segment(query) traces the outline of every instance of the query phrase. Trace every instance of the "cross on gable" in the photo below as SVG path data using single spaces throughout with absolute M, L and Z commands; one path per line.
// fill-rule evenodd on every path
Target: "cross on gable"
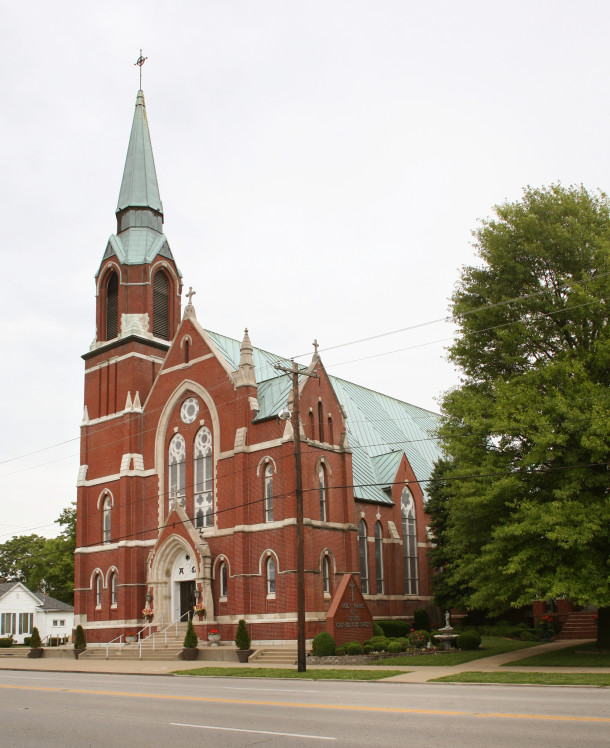
M 353 602 L 354 600 L 354 589 L 356 586 L 352 578 L 348 586 L 350 587 L 351 591 L 351 598 Z
M 188 304 L 191 305 L 192 303 L 192 295 L 193 297 L 196 293 L 196 291 L 193 291 L 191 286 L 190 285 L 188 293 L 185 294 L 185 295 L 188 299 Z

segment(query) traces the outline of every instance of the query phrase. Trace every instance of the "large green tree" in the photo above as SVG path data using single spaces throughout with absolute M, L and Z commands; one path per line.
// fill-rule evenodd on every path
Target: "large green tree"
M 498 612 L 531 603 L 532 599 L 566 596 L 578 604 L 599 606 L 599 645 L 610 647 L 610 503 L 608 461 L 610 434 L 610 324 L 610 202 L 603 193 L 591 194 L 582 187 L 565 188 L 557 185 L 541 189 L 526 188 L 520 201 L 496 206 L 494 218 L 483 221 L 474 234 L 480 264 L 464 268 L 452 300 L 453 317 L 459 331 L 448 356 L 462 371 L 461 385 L 443 396 L 442 410 L 444 417 L 440 433 L 446 456 L 436 469 L 432 504 L 433 524 L 440 530 L 435 560 L 444 566 L 436 585 L 445 602 Z
M 0 576 L 9 582 L 20 581 L 33 592 L 40 591 L 69 604 L 73 604 L 74 559 L 75 541 L 75 504 L 63 509 L 56 522 L 62 529 L 58 537 L 48 539 L 34 534 L 14 537 L 0 545 Z

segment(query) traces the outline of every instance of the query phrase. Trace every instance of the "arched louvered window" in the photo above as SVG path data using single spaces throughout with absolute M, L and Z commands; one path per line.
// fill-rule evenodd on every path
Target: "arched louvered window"
M 185 508 L 185 475 L 186 445 L 184 437 L 180 434 L 176 433 L 170 442 L 168 451 L 169 473 L 168 491 L 170 501 L 179 501 L 182 507 Z
M 378 521 L 375 525 L 375 555 L 376 577 L 376 594 L 383 594 L 384 590 L 383 570 L 382 531 L 381 523 Z
M 106 340 L 112 340 L 118 336 L 118 292 L 119 288 L 118 277 L 115 272 L 111 272 L 109 276 L 106 288 Z
M 111 518 L 112 502 L 110 496 L 106 496 L 106 497 L 103 503 L 103 543 L 109 543 L 111 539 Z
M 169 282 L 166 275 L 163 271 L 159 271 L 154 275 L 153 282 L 153 335 L 158 338 L 169 339 Z
M 409 595 L 418 595 L 418 589 L 417 539 L 414 501 L 411 492 L 405 487 L 402 492 L 401 499 L 402 528 L 403 544 L 403 566 L 404 594 Z
M 359 524 L 358 533 L 359 558 L 360 560 L 360 570 L 361 590 L 363 594 L 368 594 L 369 590 L 368 575 L 368 558 L 367 535 L 367 529 L 365 521 L 361 520 Z
M 204 426 L 197 433 L 194 444 L 194 504 L 195 524 L 197 528 L 212 526 L 214 522 L 213 499 L 213 451 L 211 430 Z
M 268 463 L 265 468 L 264 477 L 264 512 L 265 522 L 274 522 L 273 481 L 273 468 L 271 463 Z

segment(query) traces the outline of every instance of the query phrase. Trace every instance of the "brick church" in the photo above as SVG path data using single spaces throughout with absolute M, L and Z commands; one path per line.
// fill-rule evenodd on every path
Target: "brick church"
M 253 346 L 247 329 L 241 341 L 205 329 L 205 302 L 196 311 L 192 293 L 182 312 L 182 276 L 163 230 L 163 214 L 142 90 L 138 94 L 116 214 L 117 230 L 108 241 L 96 274 L 96 333 L 85 360 L 84 414 L 81 429 L 81 459 L 78 479 L 75 613 L 90 642 L 105 642 L 142 626 L 144 611 L 156 630 L 191 615 L 195 605 L 202 605 L 206 614 L 194 618 L 199 636 L 217 627 L 225 640 L 233 638 L 238 619 L 246 618 L 254 642 L 296 640 L 297 602 L 296 566 L 295 429 L 286 411 L 293 412 L 291 379 L 274 366 L 291 362 Z M 304 513 L 306 637 L 325 630 L 329 609 L 345 574 L 355 579 L 373 618 L 404 618 L 431 601 L 424 488 L 439 450 L 431 435 L 438 418 L 430 412 L 327 374 L 316 347 L 307 371 L 318 377 L 301 376 L 299 391 Z

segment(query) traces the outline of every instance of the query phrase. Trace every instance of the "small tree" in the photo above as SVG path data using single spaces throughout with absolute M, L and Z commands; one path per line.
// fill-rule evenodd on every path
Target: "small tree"
M 34 627 L 30 638 L 30 648 L 37 649 L 42 647 L 42 644 L 39 632 L 37 627 Z
M 192 620 L 189 620 L 187 626 L 186 634 L 184 639 L 183 646 L 186 649 L 196 649 L 198 644 L 198 638 L 193 625 Z
M 235 637 L 235 644 L 238 650 L 246 650 L 250 649 L 251 638 L 247 629 L 245 619 L 239 619 L 238 625 Z
M 315 636 L 312 643 L 312 653 L 316 656 L 334 656 L 336 647 L 333 637 L 327 632 L 321 632 Z
M 85 633 L 83 627 L 79 624 L 76 628 L 74 647 L 76 649 L 86 649 L 86 638 Z

